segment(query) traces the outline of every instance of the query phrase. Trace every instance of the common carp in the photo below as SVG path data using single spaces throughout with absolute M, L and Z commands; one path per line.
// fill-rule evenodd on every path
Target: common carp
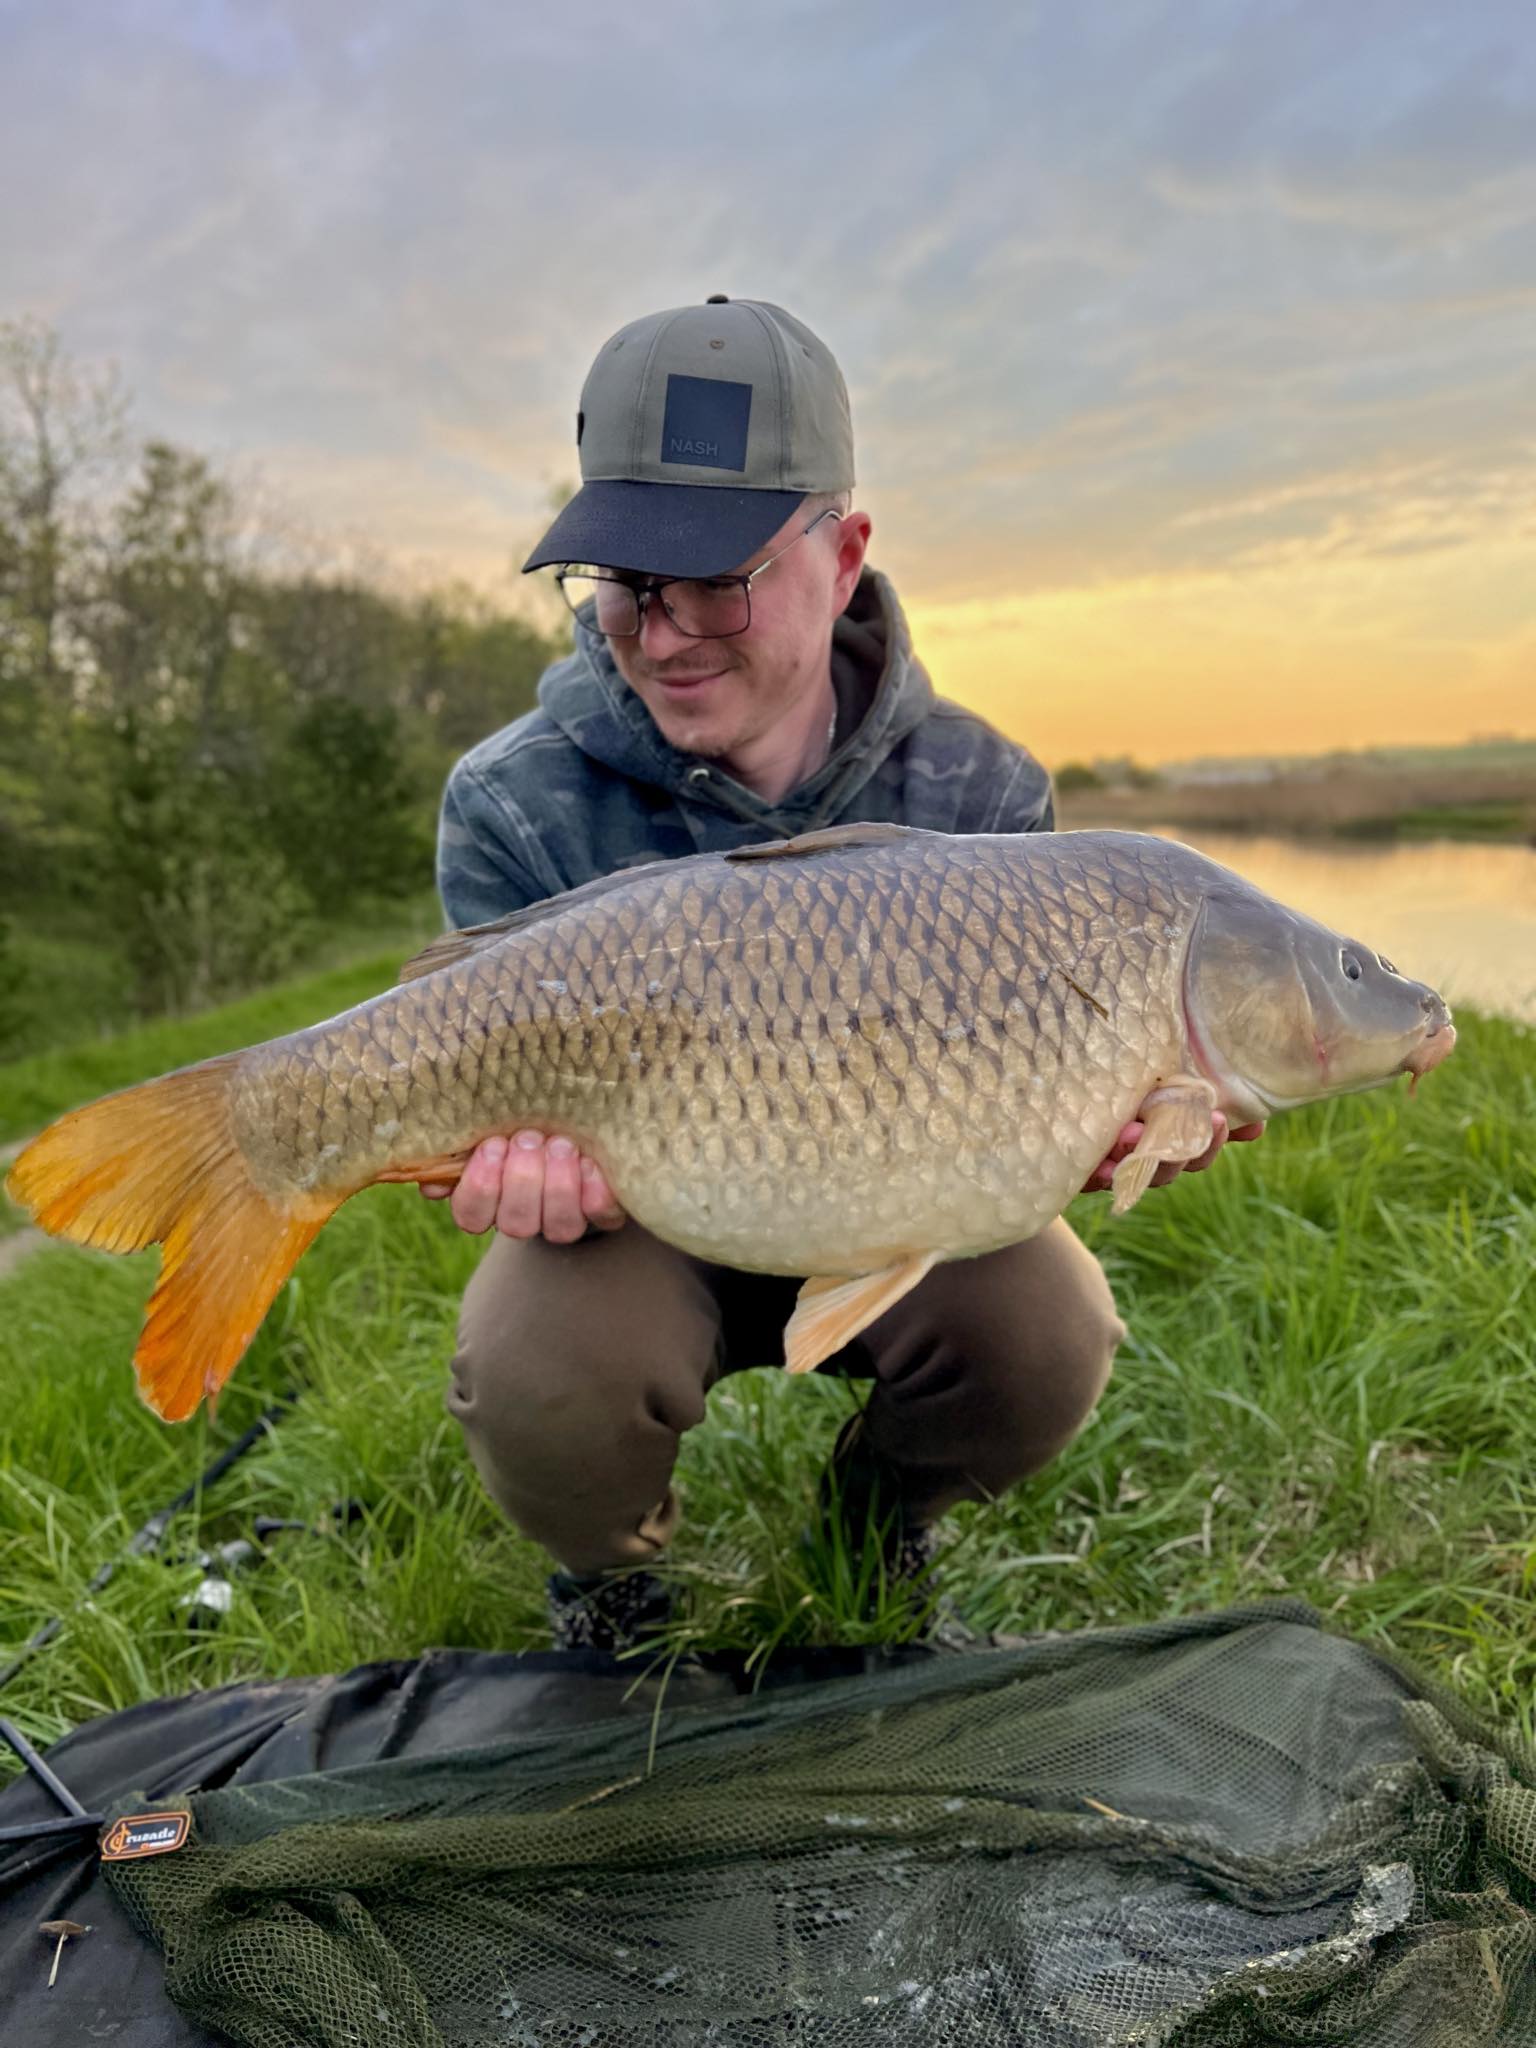
M 1456 1033 L 1440 996 L 1185 845 L 1111 830 L 960 837 L 879 824 L 836 827 L 777 843 L 635 867 L 433 945 L 404 969 L 400 985 L 328 1021 L 123 1091 L 60 1118 L 18 1157 L 7 1186 L 46 1231 L 115 1252 L 162 1244 L 164 1258 L 135 1356 L 141 1394 L 166 1419 L 185 1419 L 229 1377 L 294 1263 L 342 1201 L 375 1181 L 453 1181 L 478 1141 L 527 1126 L 568 1135 L 598 1161 L 626 1212 L 663 1239 L 715 1263 L 807 1277 L 784 1340 L 791 1370 L 814 1368 L 911 1288 L 936 1261 L 978 1254 L 1030 1237 L 1061 1212 L 1133 1117 L 1146 1129 L 1112 1176 L 1116 1212 L 1137 1201 L 1159 1164 L 1205 1151 L 1217 1108 L 1237 1122 L 1431 1068 L 1451 1050 Z

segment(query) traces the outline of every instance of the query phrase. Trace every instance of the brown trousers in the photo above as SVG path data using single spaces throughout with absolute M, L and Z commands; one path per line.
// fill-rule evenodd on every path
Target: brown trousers
M 567 1246 L 496 1236 L 465 1292 L 448 1399 L 487 1491 L 513 1522 L 574 1573 L 653 1561 L 676 1530 L 681 1510 L 670 1481 L 682 1434 L 704 1419 L 707 1390 L 725 1373 L 782 1362 L 781 1336 L 800 1282 L 739 1272 L 690 1258 L 631 1223 Z M 1125 1331 L 1100 1265 L 1060 1219 L 1031 1241 L 974 1259 L 942 1264 L 820 1370 L 875 1380 L 861 1423 L 867 1449 L 896 1475 L 903 1521 L 924 1524 L 960 1501 L 993 1498 L 1052 1459 L 1082 1427 L 1098 1399 Z

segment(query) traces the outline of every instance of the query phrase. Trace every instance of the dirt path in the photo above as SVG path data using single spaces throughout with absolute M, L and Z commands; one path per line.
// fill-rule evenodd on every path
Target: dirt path
M 0 1234 L 0 1281 L 17 1268 L 22 1261 L 49 1241 L 44 1232 L 28 1227 L 14 1233 Z M 0 1147 L 0 1175 L 19 1154 L 29 1140 L 22 1138 Z M 5 1196 L 0 1192 L 0 1205 L 5 1205 Z
M 26 1258 L 50 1241 L 44 1232 L 31 1228 L 25 1228 L 18 1232 L 0 1236 L 0 1282 L 20 1265 Z

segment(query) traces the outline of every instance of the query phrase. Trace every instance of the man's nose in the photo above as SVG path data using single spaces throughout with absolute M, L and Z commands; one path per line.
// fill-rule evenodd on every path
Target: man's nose
M 663 661 L 673 657 L 680 651 L 694 644 L 687 635 L 680 633 L 668 615 L 659 596 L 653 592 L 644 606 L 638 639 L 641 651 L 651 661 Z

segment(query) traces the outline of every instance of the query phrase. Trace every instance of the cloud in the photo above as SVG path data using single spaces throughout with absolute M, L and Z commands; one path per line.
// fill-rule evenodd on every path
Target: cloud
M 700 0 L 594 1 L 579 23 L 555 6 L 363 0 L 130 0 L 35 0 L 0 13 L 0 180 L 27 199 L 0 218 L 0 312 L 49 316 L 79 355 L 120 361 L 145 427 L 264 470 L 316 523 L 374 536 L 390 560 L 434 561 L 495 583 L 556 482 L 573 477 L 576 392 L 600 340 L 638 313 L 722 290 L 786 303 L 827 337 L 847 371 L 879 559 L 929 606 L 1221 574 L 1302 576 L 1333 564 L 1471 552 L 1521 531 L 1536 418 L 1536 54 L 1519 0 L 1369 0 L 1330 10 L 1296 0 L 1130 0 L 1088 11 L 963 0 L 941 18 L 915 0 L 773 1 L 748 15 Z

